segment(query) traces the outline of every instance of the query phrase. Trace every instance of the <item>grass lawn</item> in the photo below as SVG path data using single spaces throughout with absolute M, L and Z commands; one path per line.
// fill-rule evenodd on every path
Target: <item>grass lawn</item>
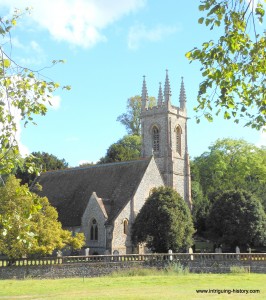
M 0 299 L 76 299 L 121 299 L 125 300 L 130 299 L 211 299 L 266 299 L 266 274 L 246 274 L 187 274 L 167 275 L 163 274 L 143 276 L 121 276 L 117 275 L 112 277 L 84 278 L 48 280 L 4 280 L 0 281 Z M 233 293 L 229 294 L 207 293 L 196 293 L 198 289 L 241 290 L 260 290 L 260 293 L 253 294 Z

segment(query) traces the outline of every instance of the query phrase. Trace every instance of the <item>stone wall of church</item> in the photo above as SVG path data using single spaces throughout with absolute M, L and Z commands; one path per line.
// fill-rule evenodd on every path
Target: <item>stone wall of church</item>
M 187 180 L 186 175 L 185 161 L 186 147 L 186 119 L 182 117 L 174 118 L 172 118 L 171 125 L 170 133 L 171 137 L 171 148 L 173 152 L 173 186 L 184 199 L 185 199 L 185 195 L 186 181 Z M 180 154 L 177 150 L 177 128 L 180 127 L 182 132 L 181 135 L 181 141 Z
M 142 157 L 148 157 L 154 154 L 156 158 L 157 157 L 165 157 L 167 154 L 165 146 L 165 141 L 167 141 L 167 124 L 168 120 L 166 107 L 158 107 L 156 106 L 143 112 L 141 117 L 142 119 Z M 159 142 L 161 147 L 159 147 L 159 151 L 156 153 L 153 152 L 152 130 L 155 125 L 159 130 Z
M 131 219 L 131 202 L 129 202 L 124 208 L 116 219 L 114 223 L 113 237 L 112 244 L 112 253 L 110 254 L 131 254 L 132 252 L 132 248 L 130 232 L 132 222 Z M 124 221 L 125 223 L 127 219 L 128 223 L 128 229 L 126 233 L 124 231 Z
M 133 252 L 133 246 L 131 242 L 131 227 L 134 221 L 136 215 L 142 207 L 145 201 L 148 197 L 152 188 L 157 187 L 164 185 L 162 178 L 159 172 L 156 164 L 153 158 L 152 158 L 134 196 L 134 197 L 124 208 L 116 219 L 114 226 L 112 248 L 112 255 L 116 249 L 120 254 L 129 254 Z M 124 234 L 124 221 L 126 218 L 128 221 L 128 234 Z
M 134 196 L 132 210 L 133 208 L 132 214 L 133 216 L 137 214 L 140 210 L 149 196 L 153 187 L 159 187 L 165 185 L 156 164 L 154 158 L 152 158 L 150 163 L 139 186 Z M 134 217 L 133 220 L 134 222 Z
M 85 236 L 86 240 L 86 247 L 90 248 L 90 254 L 98 253 L 99 254 L 105 254 L 106 244 L 106 238 L 105 225 L 106 219 L 94 195 L 95 194 L 93 194 L 90 199 L 87 207 L 83 215 L 82 220 L 82 225 L 81 229 Z M 97 223 L 98 231 L 98 240 L 91 240 L 90 235 L 90 230 L 92 223 L 93 218 L 94 219 L 95 219 Z

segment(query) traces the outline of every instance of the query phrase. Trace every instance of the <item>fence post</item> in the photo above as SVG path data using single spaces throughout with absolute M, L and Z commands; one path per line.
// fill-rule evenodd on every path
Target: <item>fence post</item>
M 170 253 L 169 260 L 172 261 L 173 259 L 172 252 L 173 254 L 172 250 L 169 249 L 168 252 L 169 255 Z

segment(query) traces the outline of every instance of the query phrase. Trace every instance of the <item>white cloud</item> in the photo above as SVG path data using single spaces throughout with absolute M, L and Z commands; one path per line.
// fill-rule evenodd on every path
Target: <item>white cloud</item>
M 17 41 L 15 45 L 13 43 L 13 38 L 12 40 L 12 45 L 24 51 L 26 57 L 21 58 L 21 57 L 18 58 L 21 65 L 24 66 L 28 66 L 32 65 L 34 66 L 38 66 L 42 65 L 45 61 L 46 59 L 46 55 L 41 46 L 35 41 L 31 41 L 29 44 L 25 45 L 23 45 L 17 38 Z
M 35 52 L 40 54 L 41 53 L 42 55 L 43 51 L 43 50 L 40 46 L 36 41 L 32 41 L 31 40 L 30 45 L 31 50 L 34 50 Z
M 26 121 L 22 122 L 22 112 L 20 108 L 16 105 L 11 104 L 19 99 L 19 97 L 16 97 L 12 100 L 10 96 L 8 97 L 5 89 L 0 86 L 1 102 L 2 110 L 1 114 L 4 119 L 0 123 L 0 131 L 6 127 L 10 127 L 10 121 L 8 121 L 8 116 L 11 115 L 16 128 L 16 130 L 12 130 L 12 134 L 20 150 L 20 154 L 24 157 L 29 154 L 29 150 L 26 146 L 22 144 L 21 139 L 22 125 Z M 45 104 L 49 110 L 49 108 L 55 110 L 59 108 L 61 100 L 60 96 L 54 96 L 50 93 L 48 99 L 48 94 L 45 96 L 46 100 Z M 10 87 L 15 91 L 17 90 L 17 83 L 19 83 L 21 79 L 18 75 L 14 75 L 12 78 Z M 34 94 L 31 88 L 27 93 L 27 97 L 30 98 L 35 95 Z M 30 85 L 34 83 L 33 81 L 29 81 Z M 48 105 L 50 101 L 51 105 Z M 10 133 L 10 130 L 6 131 Z M 34 113 L 33 116 L 34 118 Z
M 17 145 L 18 145 L 20 154 L 24 157 L 28 155 L 29 154 L 29 150 L 26 146 L 22 144 L 21 139 L 21 116 L 20 111 L 18 108 L 10 107 L 8 106 L 7 102 L 3 99 L 5 103 L 4 108 L 3 106 L 4 112 L 4 116 L 6 116 L 10 111 L 10 113 L 13 117 L 13 121 L 14 121 L 16 128 L 16 132 L 15 130 L 13 138 L 14 137 Z M 3 126 L 7 125 L 7 123 L 3 122 L 5 123 L 0 123 L 0 130 L 2 130 Z M 14 139 L 12 138 L 11 138 L 12 141 Z
M 42 48 L 36 41 L 32 40 L 28 43 L 27 44 L 23 44 L 17 36 L 12 36 L 12 48 L 16 48 L 19 49 L 18 54 L 19 52 L 19 56 L 15 58 L 16 62 L 23 66 L 31 66 L 29 65 L 36 66 L 36 67 L 42 65 L 46 60 L 46 54 Z M 7 42 L 9 43 L 9 41 L 7 38 Z
M 15 8 L 25 9 L 25 7 L 33 7 L 32 14 L 28 17 L 42 28 L 48 30 L 53 38 L 60 41 L 65 41 L 75 45 L 86 47 L 93 47 L 96 43 L 107 40 L 102 31 L 106 27 L 121 18 L 125 15 L 143 7 L 147 0 L 61 0 L 47 0 L 43 1 L 37 0 L 1 0 L 0 7 L 6 7 L 12 10 Z
M 260 135 L 259 140 L 257 144 L 257 146 L 266 146 L 266 126 L 263 131 L 263 128 L 260 132 Z
M 144 25 L 138 24 L 130 28 L 130 31 L 128 37 L 128 47 L 133 50 L 138 49 L 143 41 L 156 42 L 157 42 L 170 35 L 176 32 L 179 29 L 175 26 L 171 26 L 159 25 L 151 29 L 147 29 Z
M 22 157 L 25 157 L 30 154 L 30 152 L 26 145 L 24 145 L 21 141 L 21 125 L 20 123 L 21 117 L 19 116 L 15 119 L 16 121 L 17 126 L 16 139 L 19 149 L 19 151 Z
M 246 0 L 247 4 L 251 5 L 250 6 L 249 9 L 252 10 L 257 7 L 258 2 L 262 2 L 258 0 Z
M 56 96 L 52 96 L 51 100 L 50 98 L 49 101 L 51 104 L 49 107 L 50 108 L 54 110 L 55 110 L 59 109 L 61 102 L 61 97 L 57 95 Z

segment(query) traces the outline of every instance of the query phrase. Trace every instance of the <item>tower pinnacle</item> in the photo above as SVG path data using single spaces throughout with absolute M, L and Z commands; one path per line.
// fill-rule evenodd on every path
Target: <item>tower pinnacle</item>
M 146 83 L 145 76 L 143 76 L 142 94 L 142 110 L 146 109 L 147 107 L 148 109 L 148 93 Z
M 161 106 L 163 102 L 163 95 L 162 91 L 161 82 L 159 82 L 159 86 L 158 101 L 158 106 Z
M 181 77 L 181 83 L 180 94 L 179 98 L 180 104 L 180 109 L 184 111 L 186 110 L 186 95 L 183 79 L 183 77 Z
M 166 70 L 165 86 L 164 87 L 164 96 L 165 102 L 166 104 L 170 104 L 171 100 L 171 91 L 169 79 L 168 74 L 168 70 Z

